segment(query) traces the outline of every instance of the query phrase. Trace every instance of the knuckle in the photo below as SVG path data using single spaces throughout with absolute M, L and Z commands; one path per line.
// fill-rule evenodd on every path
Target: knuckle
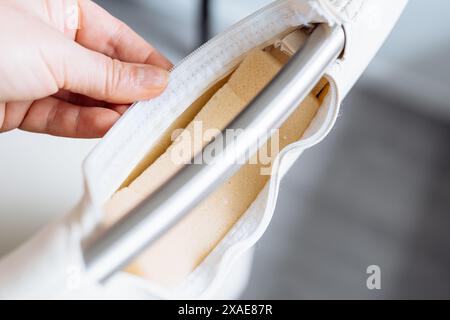
M 111 59 L 110 65 L 108 73 L 108 78 L 106 82 L 106 86 L 105 93 L 108 97 L 114 96 L 117 92 L 122 91 L 126 88 L 133 88 L 133 86 L 138 85 L 140 75 L 139 70 L 136 66 L 126 64 L 115 59 Z
M 107 48 L 109 55 L 110 56 L 114 57 L 118 55 L 117 48 L 119 47 L 124 34 L 125 34 L 128 27 L 125 23 L 119 20 L 116 20 L 115 23 L 114 32 L 112 32 L 107 42 Z
M 106 70 L 105 74 L 106 78 L 104 82 L 104 89 L 103 87 L 104 92 L 103 92 L 105 97 L 109 97 L 113 96 L 118 87 L 120 80 L 121 76 L 120 73 L 122 72 L 120 63 L 117 60 L 113 59 L 107 59 L 105 68 Z

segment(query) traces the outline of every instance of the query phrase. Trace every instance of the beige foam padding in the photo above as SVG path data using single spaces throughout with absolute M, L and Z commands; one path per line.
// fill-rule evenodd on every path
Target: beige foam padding
M 226 85 L 219 90 L 195 118 L 187 127 L 183 133 L 182 138 L 179 142 L 175 143 L 147 170 L 134 182 L 129 187 L 145 195 L 153 193 L 156 189 L 164 183 L 178 171 L 207 145 L 210 141 L 205 138 L 205 134 L 208 130 L 215 129 L 221 131 L 240 113 L 246 104 Z M 176 149 L 177 161 L 174 161 L 175 151 Z M 197 134 L 198 139 L 194 139 Z M 221 110 L 221 112 L 216 111 Z
M 123 217 L 125 213 L 129 212 L 133 208 L 139 204 L 144 198 L 139 194 L 135 192 L 130 188 L 126 187 L 115 193 L 113 197 L 108 201 L 104 207 L 104 212 L 107 214 L 103 222 L 103 226 L 109 226 L 113 224 Z
M 244 109 L 245 103 L 231 89 L 226 83 L 211 99 L 197 115 L 184 131 L 181 138 L 175 142 L 147 169 L 133 182 L 127 187 L 117 192 L 105 206 L 105 210 L 108 214 L 108 223 L 114 223 L 124 212 L 128 212 L 172 177 L 210 142 L 211 138 L 207 141 L 205 134 L 209 130 L 213 129 L 221 131 Z M 174 157 L 176 151 L 177 158 Z
M 270 54 L 281 63 L 284 65 L 285 64 L 290 60 L 290 56 L 283 52 L 278 48 L 270 47 L 272 48 L 267 49 Z
M 120 189 L 128 186 L 137 178 L 159 157 L 163 154 L 172 143 L 172 133 L 179 128 L 185 128 L 200 111 L 211 98 L 224 84 L 228 82 L 230 75 L 228 75 L 219 80 L 208 88 L 205 93 L 198 98 L 190 107 L 186 109 L 180 117 L 176 119 L 173 123 L 161 136 L 159 140 L 143 159 L 139 163 L 124 182 Z
M 254 50 L 244 60 L 236 71 L 232 75 L 228 83 L 232 90 L 241 98 L 248 103 L 263 89 L 278 72 L 282 67 L 281 63 L 268 53 L 260 50 Z
M 255 50 L 250 53 L 228 80 L 208 101 L 186 128 L 184 135 L 190 135 L 191 140 L 184 139 L 168 147 L 166 151 L 133 181 L 125 185 L 129 185 L 118 191 L 106 205 L 105 210 L 107 214 L 106 225 L 116 222 L 122 215 L 135 207 L 144 199 L 173 176 L 191 159 L 190 155 L 196 155 L 206 146 L 209 141 L 197 141 L 200 139 L 194 139 L 198 133 L 194 131 L 196 123 L 202 123 L 201 137 L 207 131 L 213 129 L 222 131 L 245 107 L 248 102 L 272 79 L 272 75 L 277 73 L 281 69 L 282 65 L 268 53 L 259 50 Z M 172 150 L 185 150 L 181 153 L 189 157 L 182 159 L 178 158 L 174 162 Z M 125 201 L 127 195 L 129 199 Z
M 175 286 L 197 267 L 216 246 L 253 202 L 271 177 L 261 174 L 261 169 L 266 166 L 260 163 L 255 156 L 250 163 L 244 166 L 231 179 L 204 201 L 179 223 L 139 257 L 126 270 L 158 284 L 170 287 Z M 267 84 L 281 68 L 281 63 L 267 53 L 260 51 L 253 51 L 244 60 L 225 85 L 209 101 L 195 119 L 203 122 L 204 128 L 225 128 L 233 119 Z M 123 214 L 138 203 L 144 194 L 149 193 L 175 173 L 181 167 L 172 163 L 169 154 L 172 147 L 127 188 L 117 193 L 106 206 L 106 211 L 109 215 L 117 217 Z M 281 128 L 279 134 L 280 151 L 289 144 L 301 138 L 314 117 L 319 107 L 319 101 L 314 97 L 309 95 L 298 109 Z M 193 122 L 186 128 L 191 131 Z M 277 154 L 270 154 L 274 159 Z
M 328 84 L 328 80 L 325 78 L 321 78 L 321 79 L 316 85 L 312 91 L 311 93 L 315 96 L 319 97 L 321 93 L 326 87 Z

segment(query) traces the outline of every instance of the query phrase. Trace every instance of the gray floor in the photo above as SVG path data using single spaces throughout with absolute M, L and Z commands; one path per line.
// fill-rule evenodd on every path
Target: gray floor
M 270 229 L 258 245 L 252 279 L 244 298 L 300 299 L 393 298 L 450 298 L 450 126 L 403 109 L 396 103 L 357 89 L 346 101 L 337 127 L 328 140 L 302 157 L 284 182 L 276 215 Z M 381 266 L 382 290 L 371 291 L 366 288 L 366 268 L 370 265 Z

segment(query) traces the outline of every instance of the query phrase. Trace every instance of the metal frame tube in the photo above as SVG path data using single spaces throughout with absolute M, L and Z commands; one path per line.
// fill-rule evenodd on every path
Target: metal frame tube
M 322 77 L 329 66 L 336 61 L 344 47 L 345 39 L 344 30 L 340 26 L 330 27 L 322 23 L 316 27 L 303 47 L 271 82 L 226 129 L 243 130 L 234 141 L 213 141 L 206 149 L 223 150 L 216 156 L 214 163 L 188 165 L 164 185 L 110 229 L 101 231 L 85 242 L 83 250 L 87 270 L 94 279 L 103 282 L 125 266 L 133 259 L 170 229 L 202 201 L 237 172 L 242 165 L 242 158 L 249 159 L 250 150 L 257 150 L 270 139 L 271 130 L 280 128 Z M 230 161 L 230 154 L 234 156 L 234 161 Z M 201 153 L 196 160 L 203 159 Z

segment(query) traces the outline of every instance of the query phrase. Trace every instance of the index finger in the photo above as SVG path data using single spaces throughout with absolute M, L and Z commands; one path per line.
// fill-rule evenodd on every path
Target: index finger
M 173 67 L 172 63 L 152 46 L 123 22 L 110 14 L 105 10 L 96 4 L 89 0 L 79 0 L 80 16 L 81 24 L 76 36 L 76 41 L 83 46 L 87 48 L 104 54 L 116 59 L 126 62 L 132 63 L 151 64 L 169 70 Z

